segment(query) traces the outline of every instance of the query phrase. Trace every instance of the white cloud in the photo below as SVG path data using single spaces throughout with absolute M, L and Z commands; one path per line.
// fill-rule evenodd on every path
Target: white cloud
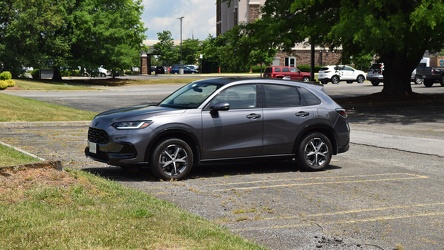
M 157 39 L 157 33 L 161 32 L 168 29 L 172 34 L 173 39 L 178 40 L 180 39 L 180 22 L 179 18 L 183 16 L 182 25 L 182 36 L 183 40 L 194 37 L 196 39 L 203 40 L 207 38 L 209 34 L 215 37 L 216 25 L 216 8 L 215 1 L 207 0 L 164 0 L 160 1 L 148 0 L 143 0 L 144 11 L 142 15 L 142 20 L 148 29 L 147 34 L 149 40 L 153 40 Z

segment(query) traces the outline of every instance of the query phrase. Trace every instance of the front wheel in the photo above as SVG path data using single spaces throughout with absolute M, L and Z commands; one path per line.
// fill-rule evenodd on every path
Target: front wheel
M 190 146 L 184 141 L 176 138 L 167 139 L 159 143 L 155 148 L 152 154 L 150 164 L 150 168 L 154 176 L 164 180 L 176 180 L 183 179 L 190 171 L 192 167 L 193 163 L 193 152 Z
M 357 82 L 359 83 L 363 83 L 365 81 L 365 77 L 361 75 L 360 74 L 357 78 Z
M 315 171 L 324 169 L 325 167 L 329 165 L 332 155 L 332 146 L 330 141 L 328 137 L 321 133 L 315 132 L 309 134 L 305 136 L 300 144 L 297 149 L 296 155 L 297 163 L 301 169 L 311 171 Z
M 423 84 L 424 80 L 423 82 L 423 79 L 416 77 L 415 78 L 415 84 Z

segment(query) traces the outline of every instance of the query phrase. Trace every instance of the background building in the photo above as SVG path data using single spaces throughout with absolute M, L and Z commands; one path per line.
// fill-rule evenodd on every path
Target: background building
M 216 36 L 221 35 L 240 23 L 249 23 L 261 18 L 260 9 L 266 0 L 232 0 L 230 4 L 226 3 L 217 3 L 216 12 Z M 310 58 L 311 46 L 306 43 L 300 43 L 295 45 L 291 53 L 278 52 L 273 62 L 273 65 L 278 66 L 294 66 L 303 64 L 306 65 L 310 65 Z M 329 51 L 327 48 L 315 47 L 315 65 L 320 65 L 341 64 L 342 50 Z
M 231 3 L 217 3 L 216 12 L 216 36 L 224 33 L 240 23 L 248 23 L 260 18 L 260 6 L 264 4 L 266 0 L 232 0 Z

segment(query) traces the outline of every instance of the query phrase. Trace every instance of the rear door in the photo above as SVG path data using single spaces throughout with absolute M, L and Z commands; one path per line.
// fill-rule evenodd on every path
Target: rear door
M 299 87 L 288 85 L 272 85 L 264 84 L 264 107 L 263 111 L 264 125 L 263 154 L 276 156 L 279 155 L 291 155 L 294 153 L 293 149 L 296 138 L 299 134 L 317 113 L 317 105 L 310 106 L 304 105 L 304 96 Z

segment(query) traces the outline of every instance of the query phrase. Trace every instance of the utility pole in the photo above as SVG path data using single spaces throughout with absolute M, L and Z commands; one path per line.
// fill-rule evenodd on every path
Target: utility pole
M 184 17 L 183 16 L 179 18 L 176 18 L 180 20 L 180 62 L 181 68 L 179 68 L 179 74 L 183 74 L 184 72 L 184 70 L 182 66 L 183 66 L 182 53 L 182 22 Z

